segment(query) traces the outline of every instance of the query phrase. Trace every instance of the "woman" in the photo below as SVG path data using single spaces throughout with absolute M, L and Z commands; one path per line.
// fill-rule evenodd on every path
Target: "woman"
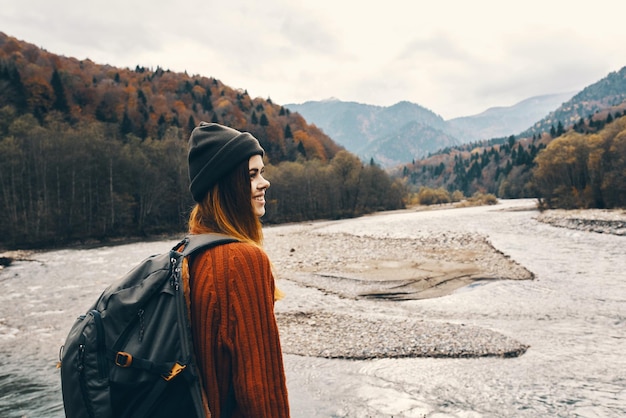
M 216 232 L 236 237 L 240 242 L 221 245 L 207 250 L 194 257 L 189 263 L 191 316 L 195 350 L 209 408 L 213 417 L 289 417 L 289 408 L 282 354 L 274 312 L 276 290 L 269 259 L 262 249 L 262 231 L 259 217 L 265 214 L 265 193 L 271 184 L 264 178 L 263 150 L 254 136 L 221 125 L 202 122 L 191 134 L 189 142 L 189 164 L 190 190 L 196 203 L 189 218 L 189 229 L 192 234 Z

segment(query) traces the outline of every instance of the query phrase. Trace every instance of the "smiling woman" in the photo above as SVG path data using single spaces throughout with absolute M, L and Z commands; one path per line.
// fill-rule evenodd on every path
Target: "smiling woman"
M 192 259 L 184 269 L 184 275 L 189 283 L 193 339 L 208 406 L 213 416 L 226 417 L 234 416 L 279 417 L 290 416 L 282 354 L 274 308 L 276 289 L 269 259 L 261 247 L 262 231 L 259 219 L 265 212 L 265 192 L 270 184 L 264 177 L 263 150 L 254 136 L 221 125 L 203 123 L 193 130 L 189 142 L 189 165 L 190 189 L 196 204 L 190 216 L 189 229 L 192 234 L 219 233 L 236 237 L 239 241 L 208 249 Z

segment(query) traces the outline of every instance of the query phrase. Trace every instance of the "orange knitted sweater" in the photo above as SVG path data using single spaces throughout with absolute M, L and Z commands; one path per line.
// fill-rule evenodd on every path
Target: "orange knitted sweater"
M 194 257 L 190 264 L 191 280 L 191 317 L 195 350 L 212 418 L 221 418 L 224 410 L 232 411 L 231 417 L 289 417 L 289 406 L 283 362 L 278 330 L 274 313 L 274 292 L 275 286 L 269 260 L 261 249 L 251 244 L 236 242 L 214 247 Z

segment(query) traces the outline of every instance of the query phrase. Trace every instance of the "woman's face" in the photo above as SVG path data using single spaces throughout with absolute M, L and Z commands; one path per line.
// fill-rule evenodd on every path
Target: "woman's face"
M 263 176 L 265 168 L 261 155 L 255 155 L 249 158 L 249 172 L 251 184 L 251 191 L 252 203 L 255 214 L 259 217 L 263 216 L 265 213 L 265 193 L 271 184 Z

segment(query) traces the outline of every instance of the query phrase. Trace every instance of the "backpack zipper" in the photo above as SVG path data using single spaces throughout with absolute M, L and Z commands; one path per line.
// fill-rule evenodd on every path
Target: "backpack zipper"
M 84 360 L 85 350 L 85 337 L 83 333 L 79 342 L 78 350 L 77 363 L 77 368 L 79 372 L 79 384 L 80 390 L 87 413 L 91 418 L 95 417 L 92 404 L 90 398 L 88 394 L 89 389 L 86 381 Z
M 187 373 L 191 372 L 192 379 L 198 379 L 197 372 L 192 361 L 193 357 L 193 347 L 191 337 L 184 338 L 186 334 L 180 330 L 191 326 L 187 314 L 187 308 L 184 293 L 181 282 L 182 278 L 182 261 L 185 257 L 181 257 L 177 260 L 175 257 L 171 257 L 172 276 L 171 285 L 176 293 L 174 294 L 177 313 L 181 352 L 182 357 L 186 364 Z M 191 396 L 194 410 L 200 417 L 205 409 L 203 398 L 201 392 L 197 389 L 197 385 L 190 382 Z
M 141 343 L 143 341 L 144 331 L 144 314 L 145 312 L 143 308 L 139 308 L 137 315 L 139 320 L 139 328 L 138 341 Z

